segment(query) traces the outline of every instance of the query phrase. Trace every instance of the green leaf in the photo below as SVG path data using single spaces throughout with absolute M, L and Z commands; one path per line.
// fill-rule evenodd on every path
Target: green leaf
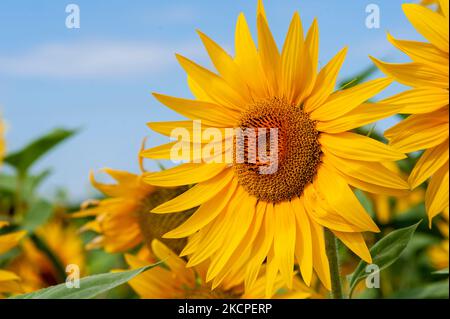
M 92 299 L 100 294 L 108 291 L 127 282 L 143 272 L 152 268 L 160 264 L 161 262 L 157 263 L 140 268 L 121 272 L 99 274 L 90 276 L 80 279 L 79 288 L 68 288 L 65 283 L 39 290 L 35 292 L 20 295 L 9 298 L 12 299 Z
M 392 265 L 400 256 L 405 249 L 412 238 L 415 231 L 420 223 L 404 228 L 393 231 L 377 242 L 370 250 L 372 258 L 372 263 L 378 266 L 380 271 Z M 375 273 L 367 273 L 366 270 L 367 263 L 361 260 L 352 275 L 349 275 L 350 293 L 350 298 L 354 289 L 358 283 L 369 275 L 373 275 Z
M 449 275 L 449 268 L 447 267 L 448 268 L 442 269 L 438 271 L 433 272 L 432 274 L 437 275 Z
M 26 146 L 22 149 L 16 152 L 12 153 L 8 155 L 4 158 L 4 162 L 7 163 L 17 169 L 17 170 L 20 175 L 24 175 L 32 165 L 34 163 L 41 157 L 60 143 L 73 135 L 78 131 L 74 130 L 68 130 L 60 128 L 54 130 L 47 134 L 35 140 Z
M 26 198 L 31 197 L 37 187 L 51 174 L 51 170 L 47 169 L 36 175 L 27 175 L 23 182 L 23 189 L 24 197 Z M 1 173 L 0 176 L 0 190 L 13 194 L 17 191 L 17 176 Z
M 27 212 L 24 219 L 22 223 L 22 228 L 29 231 L 34 231 L 38 226 L 42 225 L 48 221 L 54 212 L 52 204 L 42 199 L 35 202 Z
M 445 299 L 449 298 L 449 280 L 445 280 L 439 282 L 433 283 L 419 287 L 407 289 L 393 294 L 388 296 L 391 299 L 438 299 L 436 298 Z

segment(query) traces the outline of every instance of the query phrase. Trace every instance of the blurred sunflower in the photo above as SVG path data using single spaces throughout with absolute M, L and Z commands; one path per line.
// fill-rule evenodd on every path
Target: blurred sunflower
M 82 227 L 82 231 L 90 230 L 99 234 L 87 245 L 88 249 L 102 248 L 109 252 L 124 252 L 133 248 L 144 242 L 148 244 L 155 238 L 161 238 L 164 233 L 180 225 L 188 217 L 183 215 L 175 216 L 160 216 L 149 213 L 151 209 L 183 192 L 187 188 L 171 188 L 165 189 L 151 186 L 143 182 L 142 176 L 123 171 L 108 169 L 104 169 L 118 184 L 103 184 L 96 181 L 93 174 L 89 176 L 94 187 L 110 198 L 94 202 L 94 206 L 86 207 L 79 212 L 70 215 L 75 218 L 95 216 L 94 220 L 88 222 Z M 161 239 L 179 253 L 186 243 L 185 240 Z
M 126 262 L 131 269 L 143 267 L 149 263 L 158 260 L 164 260 L 166 267 L 155 267 L 133 279 L 129 283 L 132 288 L 141 298 L 150 299 L 212 299 L 243 298 L 260 299 L 265 297 L 264 281 L 259 277 L 251 290 L 244 293 L 242 286 L 242 275 L 236 271 L 223 282 L 223 286 L 212 291 L 210 286 L 204 280 L 206 271 L 207 263 L 203 263 L 193 268 L 188 268 L 185 260 L 180 257 L 161 242 L 155 239 L 152 243 L 151 247 L 154 257 L 142 255 L 142 250 L 139 256 L 125 255 Z M 279 276 L 275 281 L 274 287 L 275 291 L 283 291 L 275 297 L 301 299 L 317 296 L 296 277 L 293 280 L 293 288 L 289 291 L 283 290 L 282 280 Z
M 449 267 L 449 211 L 447 208 L 442 215 L 443 218 L 437 225 L 441 233 L 445 239 L 441 241 L 441 243 L 437 245 L 433 246 L 428 250 L 428 254 L 431 260 L 433 267 L 439 270 L 444 269 Z
M 425 197 L 425 202 L 431 227 L 433 217 L 449 208 L 449 90 L 449 4 L 448 0 L 438 0 L 443 13 L 435 12 L 428 8 L 415 4 L 403 4 L 403 11 L 411 23 L 429 42 L 398 40 L 388 34 L 388 38 L 391 43 L 410 57 L 413 62 L 402 64 L 385 63 L 373 58 L 376 65 L 385 73 L 389 75 L 399 82 L 414 88 L 384 100 L 383 103 L 404 107 L 400 113 L 413 114 L 385 132 L 391 146 L 402 152 L 409 153 L 426 149 L 410 174 L 408 181 L 413 190 L 431 177 Z
M 0 269 L 0 299 L 4 294 L 17 293 L 24 292 L 20 282 L 21 278 L 15 273 L 7 270 Z M 8 233 L 0 235 L 0 255 L 4 254 L 13 248 L 16 247 L 25 235 L 27 231 L 18 231 L 16 232 Z M 9 223 L 4 221 L 0 221 L 0 229 L 9 225 Z
M 8 265 L 8 269 L 17 274 L 22 280 L 22 286 L 25 292 L 30 292 L 60 283 L 64 282 L 66 275 L 65 270 L 67 265 L 77 265 L 80 271 L 80 275 L 83 275 L 85 270 L 85 256 L 82 241 L 78 234 L 77 228 L 72 225 L 66 225 L 62 220 L 54 219 L 37 230 L 33 240 L 30 238 L 25 239 L 21 246 L 23 252 Z
M 236 55 L 234 59 L 203 33 L 198 32 L 219 75 L 214 73 L 179 55 L 178 60 L 188 74 L 188 82 L 196 101 L 157 94 L 153 94 L 160 102 L 192 120 L 202 120 L 202 126 L 221 128 L 278 128 L 278 170 L 272 174 L 260 174 L 253 163 L 188 163 L 160 172 L 146 174 L 144 181 L 155 186 L 172 186 L 197 184 L 182 195 L 151 210 L 158 214 L 173 213 L 200 206 L 190 219 L 179 227 L 165 235 L 166 239 L 193 236 L 181 255 L 189 256 L 188 266 L 195 266 L 210 258 L 206 282 L 213 280 L 212 287 L 218 286 L 242 255 L 248 253 L 251 257 L 244 266 L 246 290 L 253 287 L 263 263 L 267 263 L 266 295 L 270 295 L 279 271 L 288 289 L 292 288 L 294 261 L 296 256 L 304 281 L 309 285 L 314 269 L 325 286 L 330 289 L 330 276 L 324 238 L 324 227 L 328 228 L 346 245 L 365 261 L 371 262 L 371 257 L 361 232 L 380 231 L 355 196 L 350 185 L 369 192 L 387 194 L 403 193 L 409 184 L 380 164 L 405 158 L 402 153 L 373 139 L 348 131 L 394 114 L 401 108 L 389 105 L 365 102 L 390 84 L 390 79 L 377 79 L 334 93 L 335 82 L 347 51 L 343 49 L 318 73 L 319 37 L 318 27 L 316 19 L 304 38 L 300 15 L 294 14 L 281 54 L 269 29 L 263 5 L 259 2 L 257 13 L 258 50 L 255 45 L 243 13 L 238 18 L 235 37 Z M 167 136 L 176 128 L 194 129 L 192 121 L 149 123 L 150 128 Z M 140 152 L 143 157 L 158 159 L 170 159 L 174 142 Z M 248 151 L 245 147 L 234 151 Z

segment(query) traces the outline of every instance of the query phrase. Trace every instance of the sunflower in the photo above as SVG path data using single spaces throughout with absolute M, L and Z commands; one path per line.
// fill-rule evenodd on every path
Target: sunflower
M 143 176 L 123 171 L 108 169 L 103 170 L 118 182 L 115 184 L 107 184 L 99 183 L 91 172 L 90 178 L 93 186 L 109 197 L 100 201 L 88 202 L 95 205 L 84 207 L 81 211 L 70 215 L 75 218 L 95 216 L 94 220 L 88 222 L 82 227 L 82 231 L 90 230 L 99 234 L 87 245 L 88 249 L 104 248 L 109 253 L 124 252 L 136 247 L 144 242 L 149 244 L 155 238 L 161 238 L 162 234 L 173 228 L 178 226 L 187 218 L 182 215 L 176 216 L 160 216 L 148 214 L 149 210 L 181 193 L 187 188 L 171 188 L 165 189 L 151 186 L 143 182 Z M 180 252 L 185 244 L 185 240 L 161 239 L 176 251 Z
M 411 23 L 429 42 L 398 40 L 388 34 L 388 38 L 391 43 L 410 57 L 413 62 L 402 64 L 385 63 L 373 58 L 373 60 L 382 71 L 392 77 L 397 81 L 413 88 L 385 100 L 382 102 L 404 107 L 400 113 L 411 114 L 407 118 L 385 132 L 391 146 L 405 153 L 409 153 L 421 150 L 425 150 L 416 164 L 409 177 L 408 182 L 413 190 L 430 178 L 425 200 L 430 226 L 434 217 L 449 207 L 449 89 L 449 31 L 448 0 L 439 0 L 442 13 L 433 11 L 420 5 L 412 4 L 403 4 L 403 11 Z
M 373 193 L 393 194 L 407 190 L 409 184 L 380 164 L 405 158 L 404 154 L 376 140 L 348 131 L 394 114 L 400 109 L 387 104 L 365 102 L 393 82 L 386 78 L 376 79 L 347 89 L 334 92 L 337 77 L 347 51 L 346 47 L 318 72 L 319 34 L 317 20 L 313 22 L 305 38 L 298 13 L 294 13 L 281 54 L 268 26 L 264 6 L 260 0 L 257 12 L 258 49 L 254 43 L 244 15 L 240 14 L 237 23 L 235 37 L 235 58 L 231 57 L 217 44 L 203 33 L 198 32 L 218 73 L 212 72 L 177 54 L 178 60 L 188 75 L 188 83 L 196 100 L 172 97 L 154 93 L 157 100 L 193 121 L 148 123 L 154 131 L 167 135 L 180 128 L 189 133 L 197 133 L 196 119 L 207 127 L 222 130 L 233 128 L 258 130 L 276 128 L 278 132 L 277 147 L 278 169 L 271 174 L 260 174 L 258 167 L 266 167 L 264 161 L 236 161 L 234 156 L 232 162 L 198 162 L 198 144 L 202 142 L 203 151 L 210 146 L 206 138 L 176 141 L 142 151 L 141 156 L 154 159 L 170 159 L 175 145 L 180 142 L 192 144 L 193 154 L 191 161 L 161 172 L 145 174 L 144 182 L 159 186 L 196 185 L 181 195 L 153 209 L 152 213 L 161 214 L 173 213 L 199 206 L 198 210 L 182 225 L 166 234 L 165 238 L 180 238 L 192 235 L 192 239 L 180 255 L 189 257 L 188 266 L 195 266 L 210 258 L 206 282 L 213 281 L 212 287 L 217 287 L 243 255 L 248 253 L 250 257 L 244 268 L 246 289 L 253 287 L 262 265 L 266 261 L 266 292 L 269 296 L 279 272 L 285 285 L 291 289 L 295 259 L 306 284 L 310 285 L 313 268 L 326 288 L 330 289 L 330 274 L 324 239 L 324 228 L 330 229 L 339 239 L 366 262 L 372 261 L 361 232 L 379 232 L 378 228 L 353 193 L 351 186 Z M 234 155 L 243 153 L 248 160 L 249 144 L 232 146 Z
M 13 260 L 7 268 L 17 274 L 22 279 L 22 286 L 25 292 L 30 292 L 60 283 L 64 282 L 66 275 L 65 270 L 67 265 L 77 265 L 82 276 L 85 271 L 85 254 L 82 241 L 78 234 L 77 228 L 72 225 L 66 225 L 61 219 L 55 219 L 36 230 L 36 235 L 52 255 L 52 257 L 39 246 L 42 244 L 37 244 L 36 240 L 27 239 L 21 244 L 22 253 Z
M 203 263 L 193 268 L 188 268 L 185 260 L 180 257 L 161 242 L 155 239 L 151 244 L 151 248 L 154 255 L 141 251 L 137 257 L 129 254 L 125 255 L 125 260 L 131 269 L 142 267 L 158 260 L 164 260 L 166 267 L 155 267 L 133 279 L 128 283 L 141 298 L 150 299 L 209 299 L 246 298 L 257 299 L 264 298 L 264 281 L 259 277 L 251 291 L 243 292 L 242 285 L 242 276 L 236 271 L 223 282 L 223 286 L 212 291 L 210 286 L 204 280 L 207 263 Z M 290 291 L 283 290 L 282 282 L 280 275 L 275 282 L 274 289 L 283 291 L 278 297 L 284 298 L 301 299 L 308 298 L 315 295 L 312 290 L 305 286 L 297 277 L 293 279 L 293 289 Z
M 19 276 L 13 272 L 6 270 L 0 269 L 0 298 L 3 294 L 18 293 L 23 291 L 20 282 L 21 280 Z M 18 231 L 0 235 L 0 256 L 5 253 L 17 246 L 22 239 L 25 235 L 27 231 Z M 0 221 L 0 229 L 9 225 L 9 223 L 4 221 Z
M 440 231 L 444 238 L 438 245 L 433 246 L 428 250 L 428 254 L 430 258 L 432 264 L 434 268 L 439 270 L 444 269 L 449 267 L 449 212 L 447 208 L 442 215 L 443 218 L 437 225 Z

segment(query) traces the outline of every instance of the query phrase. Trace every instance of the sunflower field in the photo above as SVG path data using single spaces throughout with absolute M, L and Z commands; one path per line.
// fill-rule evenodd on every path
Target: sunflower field
M 143 10 L 144 2 L 113 2 L 107 5 L 96 1 L 70 4 L 40 1 L 20 5 L 0 4 L 0 25 L 6 33 L 10 22 L 13 35 L 29 32 L 45 37 L 57 23 L 40 24 L 34 17 L 52 17 L 57 8 L 64 31 L 54 37 L 76 42 L 94 28 L 99 12 L 118 12 L 107 25 L 121 24 L 113 33 L 131 40 L 123 47 L 104 36 L 67 48 L 55 43 L 18 57 L 12 47 L 23 49 L 35 41 L 28 36 L 22 43 L 5 34 L 0 49 L 0 93 L 0 299 L 65 299 L 449 299 L 449 1 L 350 1 L 354 7 L 345 20 L 333 11 L 341 0 L 251 1 L 220 5 L 198 1 L 174 1 L 168 8 L 152 1 L 153 12 Z M 131 33 L 145 25 L 145 14 L 151 15 L 153 44 L 140 45 Z M 133 107 L 134 100 L 120 91 L 145 96 L 143 113 Z M 27 16 L 31 19 L 22 29 L 10 21 Z M 188 31 L 198 38 L 195 47 L 183 38 Z M 176 46 L 167 46 L 167 33 L 177 38 Z M 377 40 L 361 42 L 376 31 Z M 57 108 L 45 109 L 44 103 L 57 104 Z M 165 63 L 179 63 L 176 70 Z M 190 24 L 202 27 L 196 33 Z

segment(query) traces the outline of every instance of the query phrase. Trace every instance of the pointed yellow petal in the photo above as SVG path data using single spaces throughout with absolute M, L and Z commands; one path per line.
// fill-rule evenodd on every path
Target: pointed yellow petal
M 230 183 L 234 175 L 233 170 L 228 169 L 211 179 L 198 184 L 179 196 L 157 207 L 152 210 L 153 213 L 169 213 L 183 211 L 200 205 L 211 199 L 213 197 Z
M 423 88 L 419 88 L 408 90 L 381 101 L 383 103 L 398 106 L 402 106 L 401 113 L 410 114 L 417 114 L 433 112 L 449 104 L 449 94 L 447 89 L 428 87 Z
M 294 98 L 298 95 L 301 86 L 298 80 L 300 76 L 301 68 L 300 70 L 303 47 L 303 30 L 299 15 L 296 11 L 291 22 L 285 42 L 283 47 L 281 60 L 282 68 L 282 94 L 288 101 L 294 103 Z
M 264 71 L 269 84 L 269 91 L 273 96 L 277 96 L 279 93 L 279 89 L 281 66 L 281 58 L 277 46 L 270 30 L 267 24 L 266 20 L 262 15 L 258 15 L 257 21 L 258 31 L 258 39 L 259 53 Z
M 314 19 L 313 23 L 308 31 L 303 48 L 302 61 L 301 71 L 302 75 L 299 80 L 301 84 L 300 95 L 298 96 L 295 104 L 299 105 L 303 103 L 306 98 L 309 97 L 315 85 L 316 80 L 317 76 L 318 60 L 319 56 L 319 31 L 317 19 Z
M 241 13 L 238 18 L 236 27 L 235 40 L 236 55 L 235 62 L 240 67 L 242 75 L 251 89 L 253 95 L 258 98 L 264 98 L 268 97 L 268 90 L 264 71 L 247 23 L 244 14 Z
M 330 121 L 320 122 L 322 121 L 317 122 L 316 128 L 320 131 L 331 133 L 339 133 L 351 130 L 372 123 L 399 113 L 403 110 L 403 106 L 377 103 L 364 103 L 339 118 Z
M 231 56 L 226 52 L 215 42 L 203 33 L 199 31 L 197 31 L 215 67 L 224 80 L 235 90 L 241 94 L 246 100 L 250 99 L 246 84 L 241 77 L 240 70 L 236 64 Z
M 312 241 L 313 249 L 313 254 L 314 268 L 320 280 L 327 290 L 331 290 L 331 282 L 329 265 L 328 258 L 326 254 L 325 246 L 324 231 L 323 227 L 311 220 L 310 219 Z
M 14 247 L 17 246 L 21 239 L 26 235 L 27 231 L 16 231 L 18 232 L 9 233 L 4 235 L 0 235 L 0 254 L 2 254 L 8 251 Z
M 358 256 L 366 262 L 370 264 L 372 263 L 372 259 L 369 251 L 363 237 L 361 233 L 350 233 L 334 231 L 332 232 L 349 248 Z
M 310 97 L 306 100 L 304 108 L 305 108 L 306 112 L 310 113 L 326 101 L 335 88 L 336 80 L 347 53 L 347 48 L 344 48 L 323 68 L 318 75 L 315 85 L 314 89 Z
M 448 88 L 448 75 L 443 74 L 430 66 L 419 63 L 405 63 L 401 64 L 395 63 L 386 63 L 371 57 L 370 58 L 382 72 L 392 77 L 397 81 L 405 85 L 413 87 L 420 87 L 422 86 L 429 87 Z
M 415 29 L 431 42 L 434 45 L 444 52 L 449 52 L 449 34 L 448 25 L 449 27 L 448 19 L 445 19 L 442 15 L 420 5 L 416 4 L 403 4 L 402 7 L 405 14 Z
M 295 253 L 300 269 L 303 279 L 307 286 L 310 286 L 312 277 L 313 264 L 311 230 L 309 220 L 303 204 L 300 198 L 296 198 L 291 201 L 292 209 L 295 213 L 296 221 L 296 230 L 297 236 L 296 242 Z
M 402 152 L 407 153 L 423 149 L 431 148 L 444 142 L 449 136 L 449 126 L 448 122 L 444 124 L 424 123 L 425 129 L 421 131 L 419 125 L 413 128 L 414 131 L 403 131 L 401 134 L 397 135 L 390 139 L 390 145 L 395 148 Z
M 230 185 L 222 190 L 214 197 L 209 201 L 201 205 L 193 215 L 181 225 L 163 236 L 165 238 L 177 238 L 186 237 L 194 233 L 209 223 L 217 217 L 219 213 L 223 211 L 230 200 L 235 191 L 237 187 L 237 183 L 236 179 L 233 179 Z
M 347 132 L 336 134 L 321 134 L 319 140 L 319 141 L 324 148 L 335 155 L 344 158 L 353 159 L 355 160 L 380 162 L 385 161 L 394 161 L 406 158 L 404 154 L 396 150 L 391 147 L 371 138 L 359 134 Z
M 449 158 L 449 150 L 448 139 L 447 141 L 433 148 L 426 150 L 416 164 L 409 177 L 408 181 L 410 184 L 412 189 L 414 189 L 425 181 L 447 162 Z
M 239 120 L 239 113 L 230 110 L 218 105 L 207 102 L 178 98 L 155 93 L 153 95 L 158 101 L 182 115 L 194 120 L 201 120 L 207 125 L 215 127 L 228 127 L 233 126 Z
M 311 113 L 311 119 L 321 121 L 329 121 L 337 118 L 351 111 L 378 93 L 392 83 L 392 79 L 386 78 L 382 78 L 380 79 L 372 80 L 344 90 L 338 91 L 330 96 L 327 101 Z
M 213 163 L 207 164 L 201 164 L 188 163 L 158 172 L 153 172 L 145 173 L 143 177 L 143 181 L 149 184 L 157 186 L 166 187 L 185 185 L 194 184 L 202 182 L 212 178 L 218 174 L 226 168 L 228 164 L 217 164 Z
M 232 110 L 238 111 L 242 105 L 245 105 L 245 99 L 237 92 L 232 88 L 219 76 L 188 59 L 180 55 L 176 55 L 180 64 L 188 75 L 190 77 L 218 104 Z
M 425 199 L 425 203 L 427 210 L 430 225 L 434 217 L 449 207 L 449 166 L 448 161 L 432 178 L 428 186 Z
M 194 272 L 190 269 L 186 267 L 186 262 L 175 254 L 175 253 L 162 243 L 156 239 L 151 242 L 152 251 L 158 259 L 163 261 L 170 269 L 172 273 L 176 275 L 176 280 L 185 285 L 190 286 L 195 285 L 195 276 Z
M 294 273 L 294 259 L 295 253 L 296 233 L 295 216 L 292 210 L 289 202 L 282 202 L 275 205 L 275 224 L 274 224 L 276 236 L 274 238 L 274 253 L 279 259 L 280 272 L 289 290 L 292 288 L 292 281 Z
M 379 232 L 379 228 L 377 226 L 365 210 L 352 191 L 345 180 L 324 165 L 319 168 L 317 176 L 314 182 L 331 207 L 345 219 L 354 225 L 366 231 Z
M 334 155 L 326 151 L 323 160 L 324 162 L 328 163 L 346 175 L 363 181 L 369 183 L 387 188 L 398 189 L 409 189 L 409 184 L 396 174 L 378 162 L 369 162 L 346 159 Z
M 409 56 L 413 61 L 429 65 L 432 65 L 443 73 L 448 73 L 448 67 L 449 63 L 448 56 L 443 52 L 438 49 L 433 45 L 429 43 L 414 41 L 400 40 L 393 38 L 389 33 L 387 36 L 389 41 L 400 50 Z

